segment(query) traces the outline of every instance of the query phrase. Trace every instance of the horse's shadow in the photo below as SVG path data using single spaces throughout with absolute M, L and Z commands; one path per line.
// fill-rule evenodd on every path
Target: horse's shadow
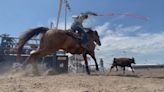
M 140 78 L 140 76 L 135 74 L 131 75 L 133 74 L 108 74 L 108 76 L 113 76 L 126 77 L 131 77 L 136 78 Z
M 160 79 L 164 79 L 164 77 L 146 77 L 144 78 L 149 78 Z
M 88 76 L 114 76 L 125 77 L 129 77 L 140 78 L 141 76 L 137 74 L 113 74 L 107 73 L 95 72 L 97 73 L 92 73 Z

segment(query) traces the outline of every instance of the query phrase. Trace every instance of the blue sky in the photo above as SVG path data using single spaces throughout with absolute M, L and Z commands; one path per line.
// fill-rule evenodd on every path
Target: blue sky
M 111 63 L 113 57 L 125 56 L 130 57 L 135 56 L 138 63 L 164 63 L 164 25 L 164 0 L 103 0 L 99 1 L 95 0 L 68 0 L 70 4 L 71 8 L 71 12 L 68 13 L 68 28 L 72 22 L 71 16 L 80 14 L 81 12 L 90 11 L 96 12 L 100 14 L 109 13 L 125 13 L 129 12 L 148 17 L 148 21 L 141 20 L 136 18 L 124 16 L 105 16 L 91 17 L 83 24 L 86 26 L 98 30 L 101 37 L 102 45 L 101 47 L 96 47 L 101 50 L 96 50 L 97 55 L 97 59 L 102 58 L 108 63 Z M 12 36 L 18 36 L 27 29 L 32 28 L 38 26 L 49 26 L 51 20 L 55 22 L 57 16 L 58 0 L 1 0 L 0 3 L 0 34 L 4 33 L 8 33 Z M 64 20 L 64 11 L 62 10 L 60 22 L 60 28 L 63 28 Z

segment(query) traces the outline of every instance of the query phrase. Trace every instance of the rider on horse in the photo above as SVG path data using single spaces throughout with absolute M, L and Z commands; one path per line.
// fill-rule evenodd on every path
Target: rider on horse
M 93 15 L 96 16 L 98 15 L 92 12 L 85 12 L 87 13 L 82 13 L 78 16 L 74 16 L 72 17 L 74 20 L 73 24 L 71 26 L 72 31 L 74 32 L 78 31 L 78 32 L 80 35 L 80 42 L 82 47 L 86 50 L 86 44 L 88 41 L 88 36 L 86 32 L 85 33 L 85 28 L 83 26 L 83 21 L 89 18 L 88 17 L 89 15 Z

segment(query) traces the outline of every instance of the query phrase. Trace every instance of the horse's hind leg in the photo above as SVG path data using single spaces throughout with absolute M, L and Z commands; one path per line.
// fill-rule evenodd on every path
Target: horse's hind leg
M 21 67 L 24 71 L 29 62 L 31 58 L 31 54 L 30 56 L 26 58 Z
M 27 65 L 27 64 L 31 63 L 32 64 L 33 72 L 34 74 L 39 75 L 38 68 L 37 67 L 37 63 L 36 65 L 37 61 L 38 57 L 37 57 L 36 53 L 34 53 L 30 54 L 30 55 L 25 61 L 23 64 L 22 68 L 23 68 L 24 71 L 25 69 Z
M 39 72 L 37 64 L 37 62 L 32 62 L 33 72 L 33 74 L 38 75 L 40 75 Z M 35 59 L 34 58 L 34 60 L 35 60 Z
M 42 57 L 47 55 L 50 54 L 50 51 L 49 51 L 45 49 L 39 49 L 37 50 L 33 53 L 31 54 L 28 60 L 32 65 L 33 69 L 33 73 L 35 74 L 39 74 L 38 68 L 37 65 L 37 60 Z

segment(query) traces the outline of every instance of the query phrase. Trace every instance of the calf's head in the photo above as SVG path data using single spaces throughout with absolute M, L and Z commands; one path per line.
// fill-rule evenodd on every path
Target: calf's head
M 131 62 L 131 63 L 136 64 L 135 61 L 134 57 L 132 57 Z

